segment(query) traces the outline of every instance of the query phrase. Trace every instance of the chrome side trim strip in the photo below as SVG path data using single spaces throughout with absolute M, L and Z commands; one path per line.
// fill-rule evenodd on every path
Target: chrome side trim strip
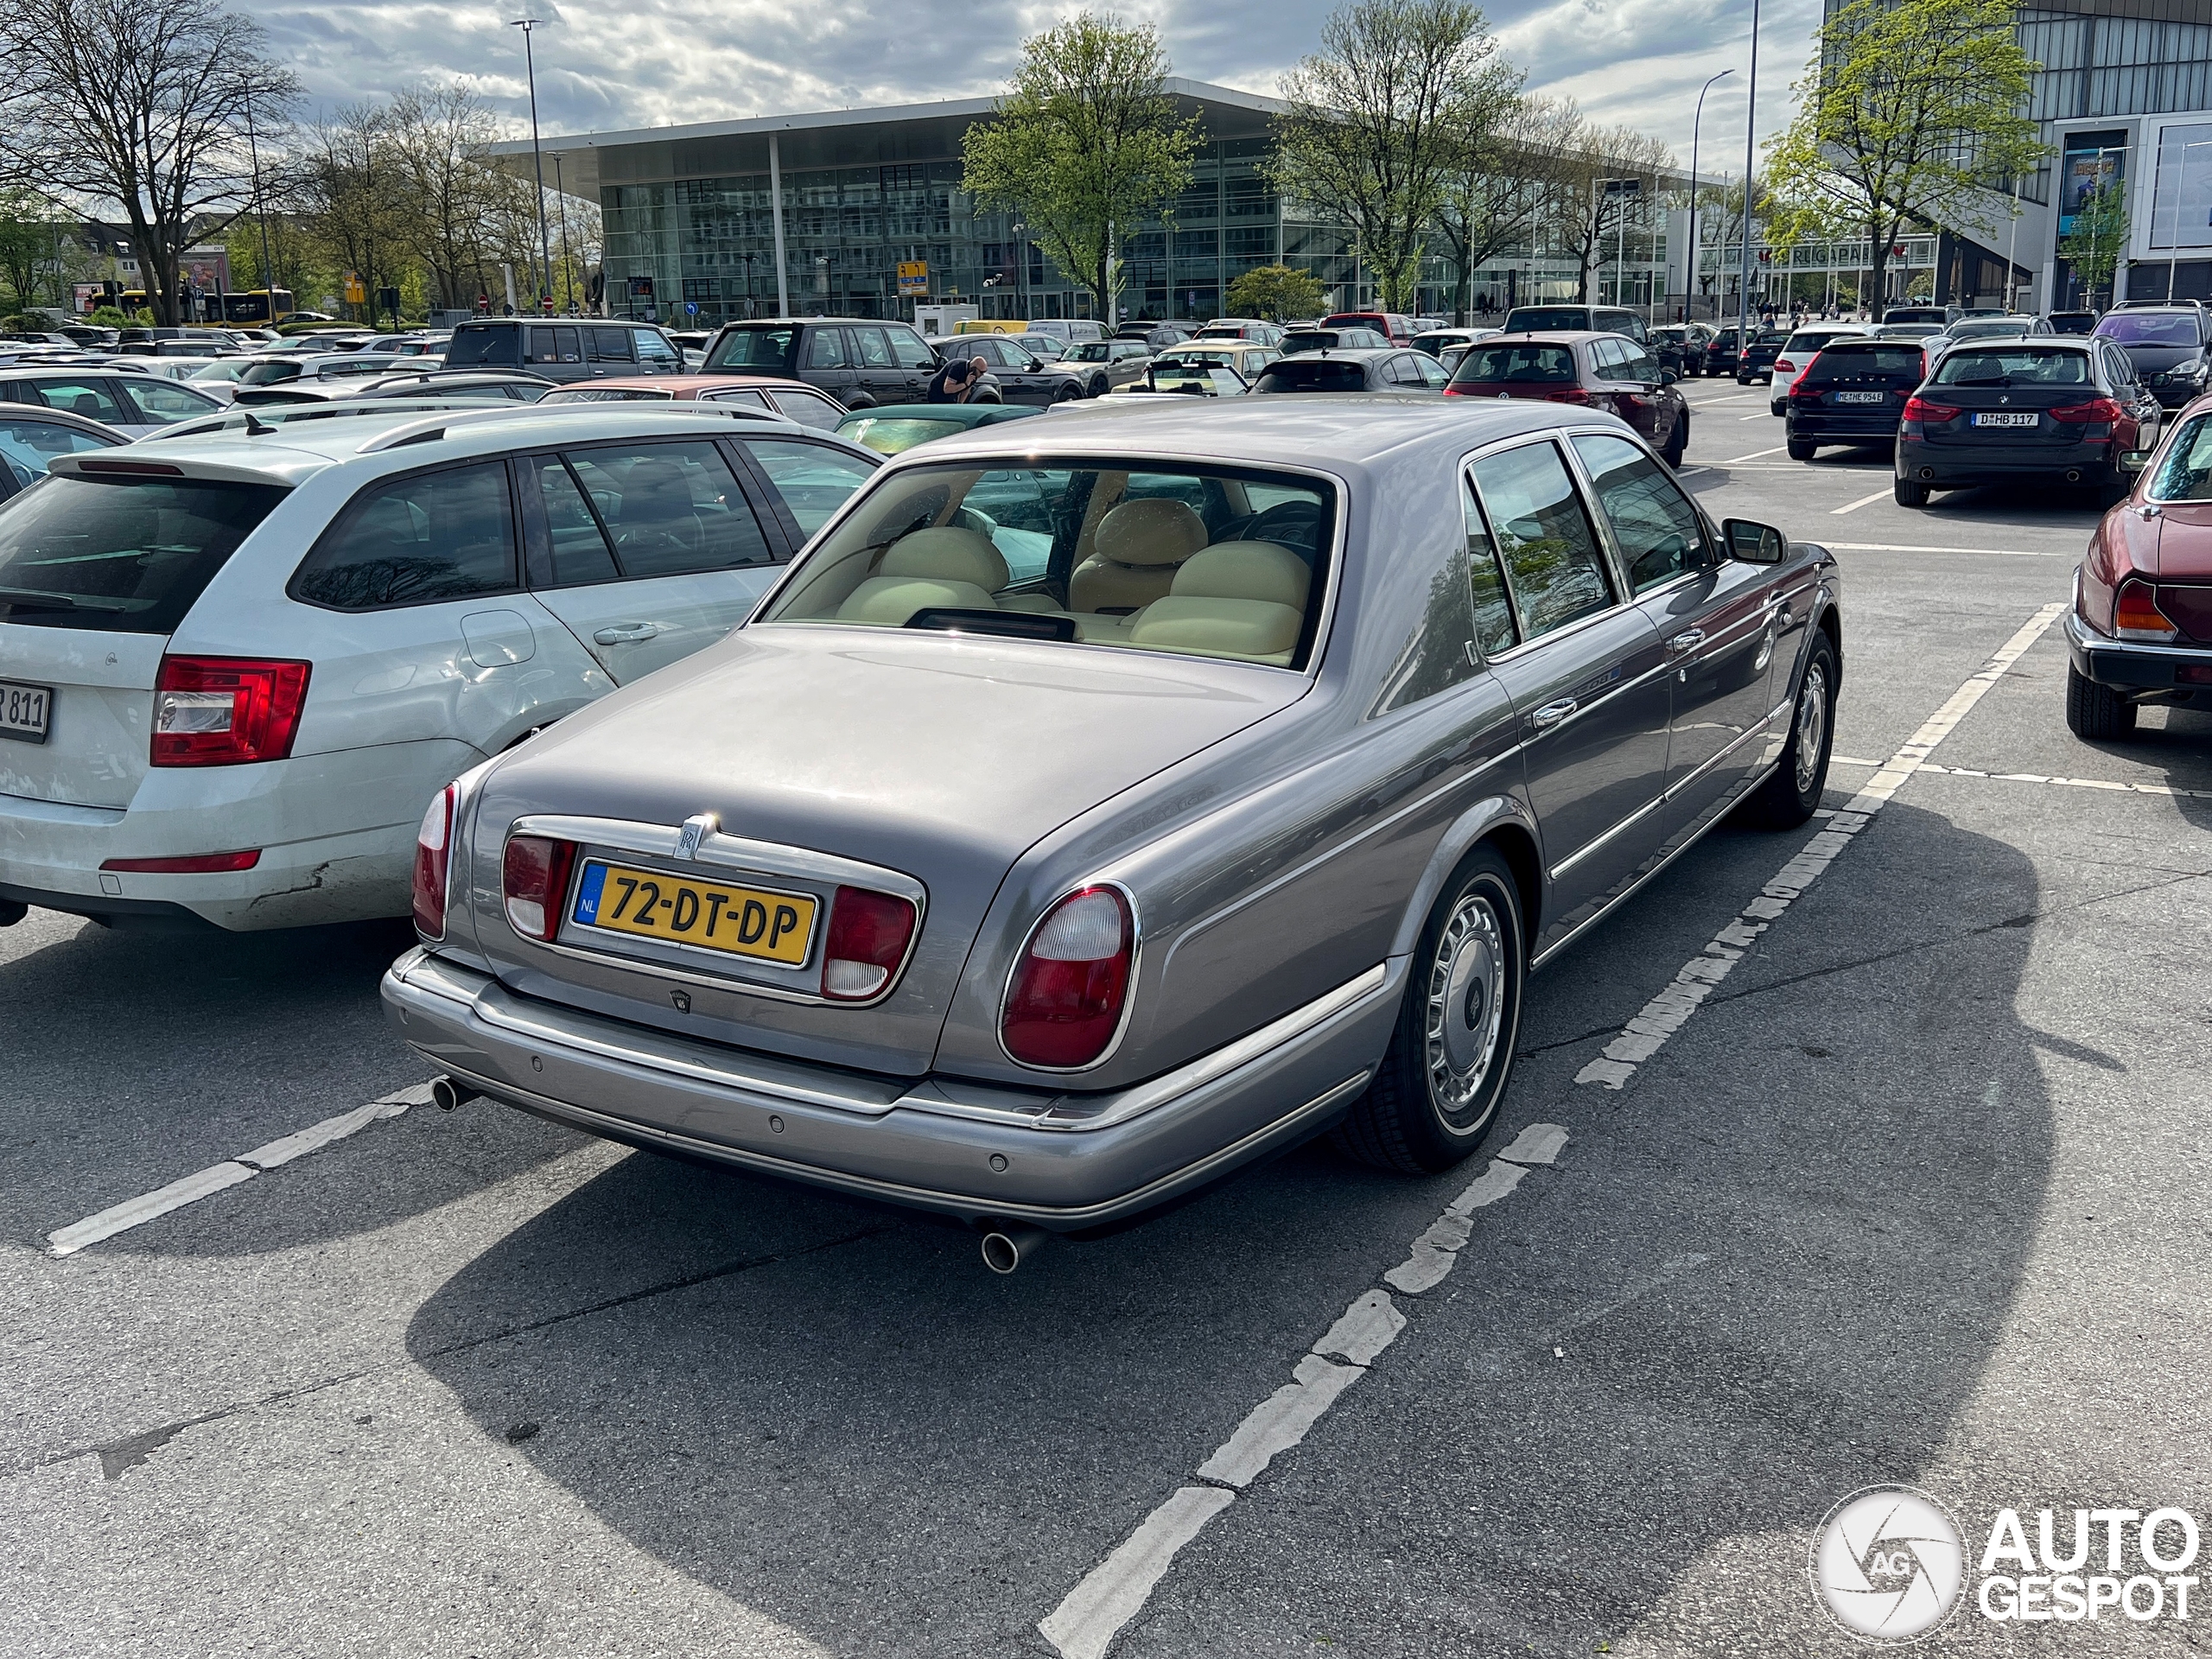
M 1664 791 L 1550 870 L 1554 880 L 1658 806 L 1673 801 L 1700 778 L 1738 750 L 1745 743 L 1765 732 L 1779 713 L 1787 711 L 1790 705 L 1786 703 L 1764 715 L 1696 769 L 1669 786 Z

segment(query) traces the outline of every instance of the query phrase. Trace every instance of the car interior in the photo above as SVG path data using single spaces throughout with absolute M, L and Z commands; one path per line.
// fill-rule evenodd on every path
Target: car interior
M 1332 492 L 1316 481 L 1222 469 L 1166 473 L 1110 467 L 990 473 L 944 467 L 908 473 L 831 533 L 761 620 L 941 630 L 1147 649 L 1298 667 L 1310 650 L 1333 515 Z M 1036 546 L 1044 553 L 1017 577 L 1007 554 Z
M 1948 385 L 2082 385 L 2092 379 L 2088 353 L 2079 350 L 2027 348 L 2019 350 L 1964 349 L 1948 354 L 1938 366 L 1933 383 Z

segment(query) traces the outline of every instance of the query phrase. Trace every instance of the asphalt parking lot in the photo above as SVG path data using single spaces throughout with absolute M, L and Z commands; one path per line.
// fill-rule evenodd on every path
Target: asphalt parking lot
M 1806 1557 L 1822 1516 L 1858 1487 L 1910 1482 L 1948 1505 L 1977 1554 L 1998 1510 L 2209 1508 L 2204 1115 L 2212 1020 L 2212 712 L 2148 710 L 2129 744 L 2091 747 L 2066 731 L 2058 610 L 2095 510 L 2079 498 L 1974 491 L 1895 507 L 1885 456 L 1840 449 L 1790 464 L 1764 389 L 1697 381 L 1687 483 L 1716 515 L 1759 518 L 1836 548 L 1847 577 L 1846 653 L 1827 820 L 1783 836 L 1726 826 L 1533 982 L 1517 1076 L 1487 1157 L 1433 1180 L 1391 1179 L 1308 1146 L 1129 1232 L 1046 1251 L 1009 1279 L 983 1270 L 973 1236 L 926 1219 L 623 1150 L 481 1102 L 440 1112 L 378 1007 L 375 980 L 406 929 L 156 941 L 41 912 L 0 934 L 0 1294 L 9 1309 L 9 1412 L 0 1429 L 0 1643 L 9 1654 L 1020 1656 L 1843 1655 L 1861 1650 L 1815 1603 Z M 1963 1609 L 1920 1652 L 2194 1650 L 2190 1625 L 2104 1620 L 2026 1634 Z M 204 1198 L 62 1255 L 51 1235 L 185 1177 L 228 1166 Z M 1712 989 L 1655 1046 L 1648 1009 L 1687 973 Z M 278 1142 L 344 1116 L 315 1150 Z

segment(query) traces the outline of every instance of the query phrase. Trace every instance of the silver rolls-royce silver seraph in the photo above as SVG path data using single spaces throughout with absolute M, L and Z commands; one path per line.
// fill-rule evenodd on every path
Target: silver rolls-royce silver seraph
M 383 994 L 408 1043 L 440 1070 L 445 1099 L 480 1094 L 603 1135 L 1016 1230 L 1074 1232 L 1117 1223 L 1326 1128 L 1355 1156 L 1408 1173 L 1442 1170 L 1477 1147 L 1499 1111 L 1529 974 L 1732 808 L 1793 826 L 1821 800 L 1842 656 L 1838 574 L 1829 553 L 1753 523 L 1712 523 L 1628 427 L 1609 415 L 1525 402 L 1453 407 L 1320 397 L 1076 410 L 918 447 L 871 478 L 727 640 L 608 697 L 463 777 L 431 804 L 419 839 L 415 904 L 423 943 L 387 973 Z

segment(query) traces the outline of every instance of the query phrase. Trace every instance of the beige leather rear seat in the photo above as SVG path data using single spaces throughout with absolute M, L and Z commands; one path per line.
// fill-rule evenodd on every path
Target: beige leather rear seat
M 1093 536 L 1093 552 L 1072 570 L 1069 589 L 1070 608 L 1076 613 L 1134 611 L 1169 594 L 1178 568 L 1208 544 L 1209 533 L 1201 517 L 1185 503 L 1167 499 L 1147 498 L 1120 502 L 1103 516 Z
M 1130 619 L 1128 642 L 1132 645 L 1287 664 L 1294 652 L 1303 624 L 1312 575 L 1303 560 L 1282 547 L 1267 542 L 1229 542 L 1210 547 L 1191 557 L 1175 575 L 1171 593 Z

